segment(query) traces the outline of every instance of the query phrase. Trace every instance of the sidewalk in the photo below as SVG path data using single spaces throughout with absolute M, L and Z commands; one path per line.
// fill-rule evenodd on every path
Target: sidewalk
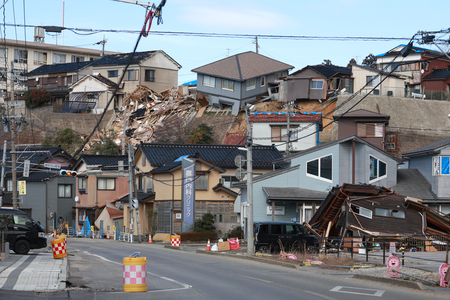
M 49 238 L 47 248 L 30 250 L 27 255 L 19 255 L 11 252 L 8 259 L 0 262 L 0 290 L 30 291 L 39 292 L 57 291 L 65 288 L 68 273 L 67 264 L 67 257 L 59 259 L 54 259 L 50 244 L 51 238 Z

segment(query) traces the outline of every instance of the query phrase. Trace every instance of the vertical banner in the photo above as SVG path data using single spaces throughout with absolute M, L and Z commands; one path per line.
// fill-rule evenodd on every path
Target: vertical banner
M 26 181 L 18 181 L 19 185 L 19 195 L 25 195 L 26 193 Z
M 182 189 L 183 193 L 183 197 L 182 232 L 189 231 L 193 230 L 194 225 L 195 203 L 195 187 L 194 183 L 195 177 L 195 161 L 187 159 L 182 159 L 183 179 L 183 185 Z

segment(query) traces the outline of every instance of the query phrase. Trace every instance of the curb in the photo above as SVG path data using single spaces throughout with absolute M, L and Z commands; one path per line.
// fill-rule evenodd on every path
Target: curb
M 234 255 L 222 254 L 219 252 L 215 253 L 215 251 L 197 250 L 196 249 L 196 253 L 211 255 L 221 255 L 224 257 L 252 260 L 254 261 L 261 262 L 269 264 L 277 265 L 296 269 L 298 267 L 297 265 L 283 262 L 268 260 L 253 256 L 241 255 Z
M 64 257 L 63 260 L 61 268 L 61 273 L 59 277 L 59 285 L 58 290 L 63 290 L 67 287 L 66 286 L 68 275 L 68 266 L 67 268 L 68 262 L 68 257 Z
M 385 283 L 416 289 L 423 290 L 427 289 L 421 284 L 423 283 L 410 281 L 401 280 L 393 278 L 388 278 L 378 277 L 366 275 L 358 274 L 356 274 L 351 278 L 358 279 Z
M 164 248 L 169 248 L 170 249 L 183 251 L 183 248 L 181 247 L 177 247 L 169 245 L 165 245 Z

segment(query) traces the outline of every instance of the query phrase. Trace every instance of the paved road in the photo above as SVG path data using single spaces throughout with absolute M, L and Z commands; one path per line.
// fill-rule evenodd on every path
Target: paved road
M 76 299 L 88 291 L 89 299 L 121 299 L 125 298 L 138 299 L 282 299 L 364 299 L 372 298 L 381 299 L 411 300 L 428 298 L 439 299 L 449 299 L 448 295 L 437 294 L 433 291 L 414 290 L 382 283 L 357 280 L 347 273 L 336 271 L 329 271 L 325 274 L 319 269 L 303 267 L 297 268 L 289 268 L 219 255 L 210 255 L 198 254 L 192 251 L 181 251 L 164 248 L 157 244 L 130 244 L 114 242 L 106 240 L 71 239 L 69 245 L 69 280 L 72 285 L 68 293 L 71 299 Z M 148 278 L 148 293 L 123 293 L 122 268 L 122 259 L 135 251 L 140 252 L 140 257 L 147 257 Z

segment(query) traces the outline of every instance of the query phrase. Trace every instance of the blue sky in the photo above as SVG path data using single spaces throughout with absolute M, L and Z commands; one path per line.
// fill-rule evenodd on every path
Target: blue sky
M 363 37 L 410 38 L 419 31 L 436 31 L 450 28 L 448 17 L 450 0 L 434 0 L 427 3 L 414 0 L 379 0 L 375 1 L 359 0 L 323 0 L 319 1 L 289 0 L 270 1 L 264 0 L 217 1 L 213 0 L 168 0 L 163 10 L 163 24 L 157 25 L 155 19 L 151 31 L 180 31 L 184 32 L 233 34 L 338 37 Z M 140 30 L 144 23 L 145 9 L 137 5 L 106 0 L 10 0 L 5 5 L 4 20 L 9 23 L 43 26 L 62 26 L 63 18 L 63 1 L 65 5 L 64 26 L 70 28 L 127 30 L 128 31 Z M 352 57 L 359 63 L 370 53 L 377 54 L 383 53 L 402 43 L 407 43 L 407 40 L 375 41 L 360 41 L 269 39 L 259 38 L 259 53 L 266 56 L 294 66 L 296 71 L 308 65 L 320 64 L 325 59 L 330 59 L 333 64 L 345 67 Z M 138 51 L 163 50 L 178 62 L 182 67 L 179 72 L 179 84 L 196 79 L 196 75 L 190 71 L 195 68 L 238 53 L 256 50 L 254 40 L 249 38 L 214 38 L 165 35 L 150 35 L 140 41 Z M 66 30 L 56 36 L 47 34 L 45 38 L 46 43 L 101 49 L 100 45 L 93 45 L 105 37 L 107 41 L 105 50 L 131 53 L 139 35 L 130 33 L 99 33 L 91 35 L 80 35 Z M 34 32 L 32 28 L 15 28 L 6 26 L 6 38 L 23 40 L 32 41 Z M 0 37 L 4 38 L 4 28 L 0 28 Z M 438 50 L 430 46 L 417 45 Z M 0 17 L 1 19 L 4 11 L 2 7 Z

